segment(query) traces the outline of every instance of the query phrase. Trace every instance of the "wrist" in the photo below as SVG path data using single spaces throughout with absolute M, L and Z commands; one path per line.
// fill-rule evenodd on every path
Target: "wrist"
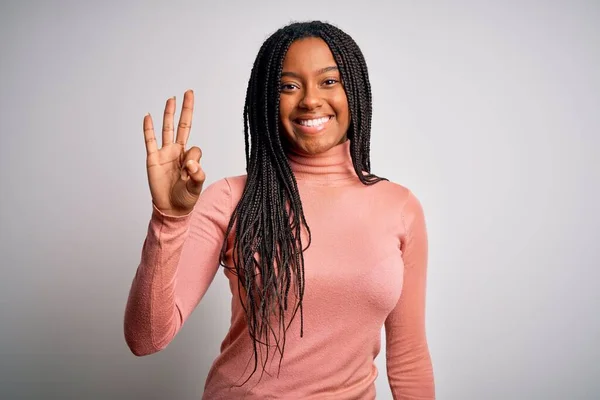
M 154 203 L 153 206 L 157 212 L 159 212 L 162 216 L 179 218 L 189 216 L 193 210 L 193 208 L 188 210 L 182 209 L 170 208 L 166 209 L 158 208 Z

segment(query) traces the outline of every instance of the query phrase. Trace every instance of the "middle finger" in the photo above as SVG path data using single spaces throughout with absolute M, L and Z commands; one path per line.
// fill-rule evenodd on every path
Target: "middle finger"
M 174 127 L 175 101 L 175 95 L 167 100 L 165 107 L 163 119 L 162 140 L 162 147 L 173 143 Z

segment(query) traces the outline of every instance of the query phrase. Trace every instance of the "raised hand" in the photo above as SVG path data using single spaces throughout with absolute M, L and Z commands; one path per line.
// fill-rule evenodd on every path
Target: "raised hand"
M 162 130 L 162 146 L 158 149 L 152 118 L 148 113 L 144 118 L 143 126 L 147 155 L 147 172 L 152 199 L 155 206 L 165 214 L 178 216 L 190 213 L 199 198 L 205 178 L 205 174 L 199 163 L 202 153 L 201 149 L 197 147 L 185 148 L 188 140 L 191 127 L 194 102 L 194 95 L 192 90 L 185 91 L 179 122 L 177 126 L 177 134 L 174 141 L 174 116 L 176 108 L 176 102 L 174 97 L 167 100 L 165 107 Z

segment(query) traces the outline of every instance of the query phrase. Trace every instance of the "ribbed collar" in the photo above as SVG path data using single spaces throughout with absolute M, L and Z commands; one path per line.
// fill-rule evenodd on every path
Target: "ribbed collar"
M 350 139 L 335 146 L 323 153 L 312 155 L 306 155 L 291 151 L 287 154 L 291 167 L 297 179 L 305 181 L 324 182 L 346 181 L 357 177 L 352 162 L 350 154 Z

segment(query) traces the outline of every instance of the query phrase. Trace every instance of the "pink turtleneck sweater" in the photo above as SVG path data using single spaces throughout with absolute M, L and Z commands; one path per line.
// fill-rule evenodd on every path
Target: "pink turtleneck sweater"
M 289 154 L 290 163 L 296 177 L 305 215 L 312 234 L 312 244 L 305 253 L 304 334 L 301 338 L 299 312 L 287 333 L 284 356 L 278 376 L 279 354 L 271 349 L 265 374 L 260 366 L 250 381 L 241 387 L 231 387 L 244 382 L 253 368 L 252 347 L 239 297 L 236 277 L 219 265 L 219 255 L 229 219 L 245 185 L 245 176 L 222 179 L 205 188 L 193 212 L 186 216 L 176 217 L 163 215 L 154 207 L 142 253 L 141 261 L 132 284 L 125 316 L 125 335 L 127 343 L 135 355 L 148 355 L 164 349 L 174 338 L 206 292 L 220 268 L 229 280 L 232 294 L 230 330 L 222 342 L 220 355 L 214 360 L 205 384 L 204 399 L 374 399 L 377 369 L 373 361 L 380 351 L 380 333 L 384 325 L 386 334 L 386 370 L 394 399 L 435 399 L 433 373 L 425 330 L 425 310 L 427 255 L 427 235 L 423 211 L 417 198 L 405 187 L 385 181 L 367 187 L 359 181 L 353 169 L 347 141 L 323 154 L 311 157 Z

